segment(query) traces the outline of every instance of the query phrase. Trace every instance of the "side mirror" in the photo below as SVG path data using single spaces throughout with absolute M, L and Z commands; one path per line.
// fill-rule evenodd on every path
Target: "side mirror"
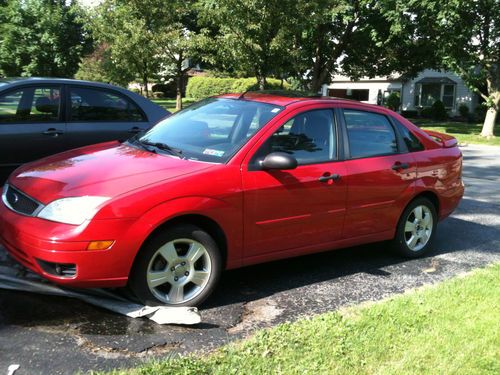
M 269 154 L 260 162 L 260 166 L 265 170 L 286 170 L 295 169 L 298 164 L 296 159 L 292 156 L 286 153 L 282 152 L 274 152 Z

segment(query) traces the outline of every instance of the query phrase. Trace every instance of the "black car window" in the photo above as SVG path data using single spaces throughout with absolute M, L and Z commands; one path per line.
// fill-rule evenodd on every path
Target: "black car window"
M 268 154 L 274 152 L 284 152 L 289 154 L 296 158 L 299 165 L 309 164 L 335 160 L 337 155 L 336 144 L 336 137 L 332 110 L 316 110 L 302 113 L 289 120 L 282 126 L 267 140 L 254 157 L 254 160 L 265 157 Z
M 97 122 L 118 121 L 137 122 L 146 121 L 144 115 L 137 105 L 127 98 L 109 91 L 91 88 L 75 87 L 70 87 L 70 94 L 71 105 L 70 110 L 70 121 L 77 122 Z
M 394 118 L 392 118 L 398 129 L 407 147 L 410 152 L 415 152 L 424 150 L 424 146 L 423 145 L 413 133 L 405 126 L 400 122 Z
M 25 87 L 0 95 L 0 123 L 36 123 L 55 122 L 59 121 L 60 107 L 60 87 Z
M 358 158 L 397 153 L 398 151 L 396 135 L 392 126 L 386 116 L 379 114 L 370 112 L 345 109 L 344 114 L 349 142 L 349 146 L 351 158 Z

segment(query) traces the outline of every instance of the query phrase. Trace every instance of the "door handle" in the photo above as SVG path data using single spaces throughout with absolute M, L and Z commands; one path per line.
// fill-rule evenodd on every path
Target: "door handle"
M 142 130 L 138 127 L 131 127 L 133 128 L 129 129 L 129 133 L 138 133 Z
M 336 181 L 340 179 L 342 177 L 338 174 L 326 174 L 319 177 L 319 181 L 322 182 L 326 182 L 330 180 Z
M 407 163 L 396 162 L 391 168 L 394 170 L 407 169 L 409 168 L 409 164 Z
M 42 133 L 42 134 L 51 136 L 56 137 L 64 133 L 63 132 L 63 131 L 58 130 L 54 128 L 50 128 L 48 129 Z

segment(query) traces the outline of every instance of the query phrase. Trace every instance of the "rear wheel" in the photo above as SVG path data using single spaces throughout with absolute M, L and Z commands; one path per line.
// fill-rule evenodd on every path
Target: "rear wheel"
M 404 211 L 399 221 L 395 237 L 393 241 L 393 248 L 400 254 L 406 257 L 414 258 L 422 256 L 431 249 L 437 226 L 437 218 L 436 209 L 431 201 L 424 197 L 416 199 L 409 204 Z
M 147 242 L 135 262 L 129 282 L 130 288 L 141 302 L 146 305 L 199 306 L 213 291 L 219 278 L 221 270 L 221 258 L 217 244 L 208 233 L 193 225 L 179 225 L 155 236 Z

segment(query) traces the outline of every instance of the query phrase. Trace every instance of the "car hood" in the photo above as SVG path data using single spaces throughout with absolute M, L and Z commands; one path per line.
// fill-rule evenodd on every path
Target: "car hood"
M 114 197 L 147 185 L 193 173 L 213 166 L 213 164 L 181 159 L 165 154 L 157 154 L 116 142 L 110 142 L 81 148 L 62 153 L 27 164 L 17 169 L 9 178 L 9 183 L 28 195 L 44 204 L 60 198 L 89 195 L 96 196 Z

